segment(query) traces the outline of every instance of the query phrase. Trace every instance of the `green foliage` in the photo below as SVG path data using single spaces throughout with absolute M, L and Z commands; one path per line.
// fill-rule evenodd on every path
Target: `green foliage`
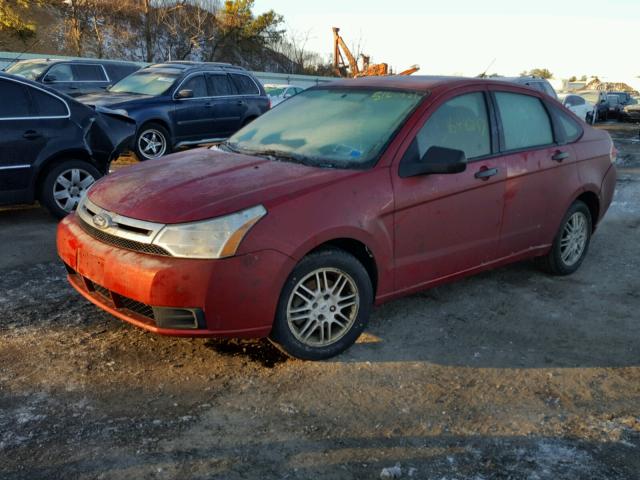
M 536 68 L 528 71 L 524 71 L 520 73 L 520 76 L 532 76 L 539 77 L 545 79 L 549 79 L 553 78 L 553 75 L 548 69 L 544 68 Z
M 0 0 L 0 32 L 6 32 L 12 35 L 25 39 L 34 35 L 36 31 L 36 25 L 29 21 L 25 20 L 24 16 L 28 9 L 35 4 L 40 4 L 42 0 Z
M 575 76 L 571 76 L 573 77 L 570 77 L 568 81 L 571 82 L 575 82 L 577 81 L 577 77 Z

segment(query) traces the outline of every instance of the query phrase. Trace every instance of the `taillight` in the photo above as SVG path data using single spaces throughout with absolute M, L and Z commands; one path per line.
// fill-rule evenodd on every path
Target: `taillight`
M 271 99 L 270 97 L 268 100 L 268 110 L 270 110 L 272 108 L 272 104 Z
M 615 163 L 619 152 L 618 150 L 613 143 L 612 143 L 610 151 L 610 157 L 611 163 Z

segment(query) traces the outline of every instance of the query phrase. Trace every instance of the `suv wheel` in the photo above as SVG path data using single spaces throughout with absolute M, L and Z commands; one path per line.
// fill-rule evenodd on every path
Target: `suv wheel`
M 42 185 L 42 189 L 40 193 L 40 200 L 45 207 L 57 218 L 61 218 L 72 212 L 77 206 L 81 198 L 92 184 L 103 175 L 101 172 L 87 161 L 77 160 L 68 160 L 54 166 L 47 174 Z
M 166 129 L 161 125 L 153 123 L 143 125 L 136 138 L 135 148 L 135 152 L 140 160 L 147 160 L 159 158 L 171 152 L 171 148 L 169 140 L 169 135 Z
M 281 294 L 271 337 L 274 342 L 289 355 L 306 360 L 320 360 L 335 356 L 350 347 L 358 338 L 367 324 L 373 301 L 373 291 L 370 278 L 363 265 L 353 256 L 341 250 L 329 249 L 313 253 L 302 259 L 293 271 L 284 286 Z
M 568 275 L 575 272 L 579 268 L 587 253 L 592 231 L 592 219 L 589 208 L 581 201 L 576 201 L 571 206 L 564 217 L 551 249 L 547 256 L 538 258 L 539 266 L 548 273 L 555 275 Z

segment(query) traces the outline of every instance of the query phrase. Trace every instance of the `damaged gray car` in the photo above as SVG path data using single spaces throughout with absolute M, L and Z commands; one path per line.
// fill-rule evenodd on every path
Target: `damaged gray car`
M 0 74 L 0 205 L 32 203 L 38 201 L 59 219 L 74 210 L 85 191 L 99 178 L 108 173 L 110 162 L 130 147 L 135 133 L 135 121 L 120 113 L 104 108 L 93 109 L 49 88 L 13 75 Z

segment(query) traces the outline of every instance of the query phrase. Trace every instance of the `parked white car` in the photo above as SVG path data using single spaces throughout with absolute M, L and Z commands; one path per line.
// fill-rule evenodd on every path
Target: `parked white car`
M 305 88 L 298 86 L 294 85 L 278 84 L 265 84 L 264 87 L 267 94 L 271 100 L 271 106 L 273 107 L 277 105 L 287 99 L 292 97 L 305 90 Z
M 558 99 L 562 104 L 587 123 L 595 123 L 596 117 L 596 106 L 581 96 L 576 94 L 560 94 Z

